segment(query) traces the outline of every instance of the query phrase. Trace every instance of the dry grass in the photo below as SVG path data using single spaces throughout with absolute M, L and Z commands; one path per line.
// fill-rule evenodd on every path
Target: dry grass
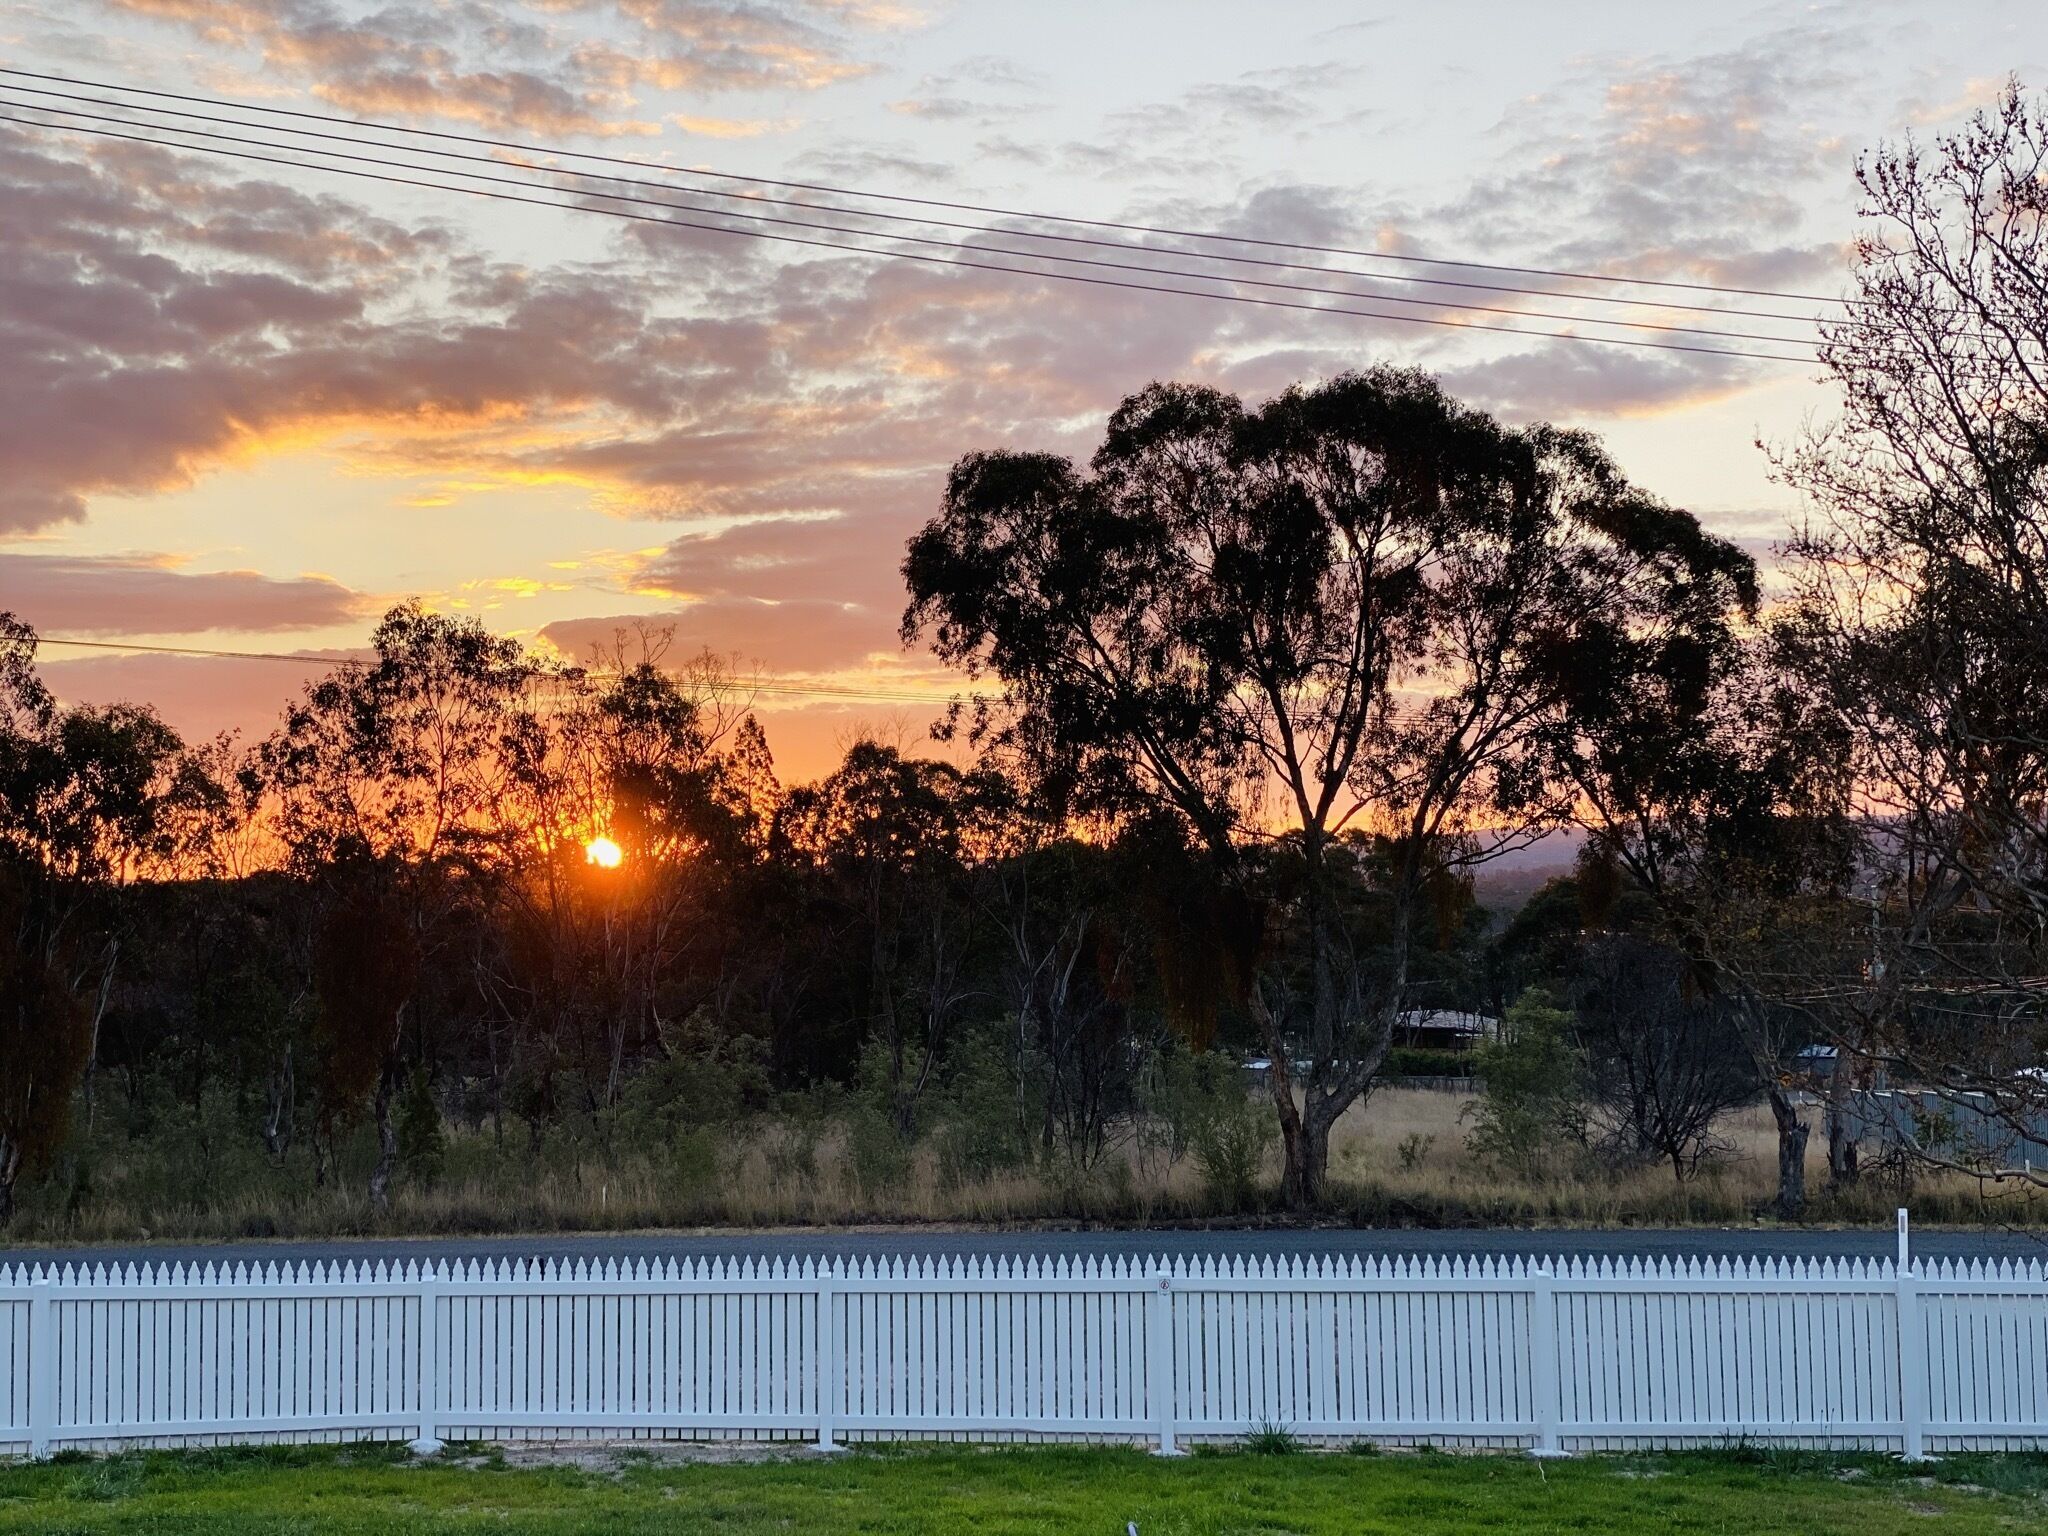
M 1192 1160 L 1172 1161 L 1157 1147 L 1132 1142 L 1085 1170 L 1061 1160 L 980 1177 L 951 1177 L 933 1147 L 919 1147 L 901 1176 L 878 1185 L 861 1182 L 844 1128 L 831 1127 L 807 1141 L 773 1121 L 726 1139 L 701 1166 L 686 1169 L 640 1152 L 600 1159 L 591 1149 L 557 1148 L 538 1157 L 478 1133 L 453 1134 L 447 1174 L 428 1187 L 398 1187 L 389 1213 L 374 1213 L 363 1193 L 367 1147 L 347 1153 L 340 1178 L 320 1189 L 292 1171 L 244 1165 L 199 1178 L 166 1178 L 130 1150 L 96 1164 L 88 1198 L 31 1198 L 10 1238 L 55 1241 L 629 1230 L 654 1228 L 1070 1221 L 1172 1222 L 1276 1218 L 1277 1157 L 1269 1152 L 1264 1190 L 1249 1209 L 1228 1207 L 1213 1197 Z M 1775 1142 L 1768 1114 L 1760 1108 L 1731 1115 L 1720 1134 L 1732 1151 L 1681 1185 L 1664 1165 L 1563 1175 L 1539 1182 L 1511 1177 L 1477 1163 L 1467 1147 L 1466 1099 L 1439 1090 L 1385 1089 L 1346 1115 L 1332 1140 L 1332 1213 L 1371 1225 L 1503 1224 L 1682 1225 L 1749 1221 L 1770 1202 L 1775 1178 Z M 1917 1216 L 1930 1222 L 2048 1224 L 2048 1203 L 1985 1190 L 1971 1180 L 1949 1177 L 1920 1181 L 1911 1194 Z M 1824 1146 L 1817 1130 L 1808 1157 L 1814 1221 L 1886 1223 L 1901 1194 L 1896 1184 L 1873 1179 L 1845 1198 L 1827 1194 Z

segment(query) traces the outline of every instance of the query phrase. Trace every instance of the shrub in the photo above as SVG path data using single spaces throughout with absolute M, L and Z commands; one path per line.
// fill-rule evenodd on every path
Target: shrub
M 864 1191 L 875 1193 L 899 1185 L 910 1175 L 914 1162 L 914 1137 L 907 1139 L 898 1126 L 893 1110 L 887 1045 L 876 1038 L 862 1048 L 855 1085 L 846 1102 L 846 1132 L 848 1153 L 854 1178 Z
M 1475 1054 L 1469 1051 L 1395 1046 L 1389 1050 L 1382 1064 L 1381 1073 L 1382 1077 L 1470 1077 L 1475 1075 Z
M 1548 994 L 1532 988 L 1508 1011 L 1501 1036 L 1473 1052 L 1483 1084 L 1469 1145 L 1476 1156 L 1495 1168 L 1535 1180 L 1583 1168 L 1587 1146 L 1584 1058 L 1571 1034 L 1571 1015 L 1556 1006 Z
M 1169 1162 L 1191 1155 L 1200 1173 L 1209 1202 L 1224 1209 L 1238 1209 L 1252 1203 L 1275 1127 L 1271 1113 L 1250 1097 L 1241 1065 L 1221 1051 L 1193 1052 L 1175 1040 L 1163 1045 L 1146 1075 L 1145 1107 L 1162 1128 Z
M 1419 1169 L 1433 1148 L 1436 1140 L 1434 1134 L 1412 1133 L 1403 1138 L 1397 1145 L 1397 1155 L 1402 1171 L 1413 1172 Z
M 1005 1033 L 1001 1029 L 967 1035 L 952 1048 L 942 1095 L 938 1149 L 941 1173 L 955 1185 L 1023 1166 L 1031 1160 L 1032 1145 L 1019 1116 L 1019 1087 Z
M 409 1184 L 421 1188 L 429 1187 L 439 1179 L 445 1167 L 447 1152 L 447 1139 L 443 1119 L 426 1070 L 423 1066 L 414 1069 L 407 1080 L 398 1111 L 398 1130 L 401 1172 Z

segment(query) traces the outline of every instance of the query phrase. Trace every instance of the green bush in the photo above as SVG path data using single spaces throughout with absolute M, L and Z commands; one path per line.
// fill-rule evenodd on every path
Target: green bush
M 426 1068 L 417 1066 L 408 1077 L 398 1108 L 398 1131 L 400 1166 L 405 1180 L 414 1187 L 426 1189 L 438 1181 L 444 1170 L 447 1157 L 447 1138 L 443 1120 Z
M 1475 1053 L 1471 1051 L 1396 1046 L 1389 1050 L 1381 1068 L 1382 1077 L 1469 1077 L 1475 1075 Z
M 663 1053 L 631 1076 L 616 1107 L 603 1113 L 594 1138 L 605 1146 L 641 1146 L 662 1164 L 678 1191 L 701 1191 L 716 1182 L 736 1143 L 730 1131 L 766 1104 L 768 1080 L 765 1043 L 750 1035 L 720 1036 L 708 1018 L 697 1013 L 662 1032 Z
M 997 1028 L 968 1035 L 956 1043 L 950 1053 L 939 1111 L 938 1150 L 940 1171 L 948 1182 L 956 1185 L 1026 1165 L 1032 1157 L 1032 1144 L 1019 1116 L 1018 1082 L 1004 1028 Z
M 1583 1169 L 1588 1141 L 1585 1101 L 1586 1062 L 1571 1033 L 1571 1014 L 1557 1007 L 1549 994 L 1530 988 L 1507 1013 L 1500 1037 L 1484 1044 L 1472 1053 L 1482 1084 L 1469 1144 L 1474 1154 L 1493 1168 L 1534 1180 Z
M 893 1111 L 887 1044 L 877 1038 L 864 1046 L 858 1063 L 856 1083 L 848 1097 L 845 1117 L 848 1153 L 854 1177 L 864 1191 L 877 1192 L 896 1187 L 908 1177 L 914 1162 L 914 1140 L 907 1140 L 898 1127 Z
M 1192 1155 L 1212 1204 L 1235 1211 L 1253 1203 L 1267 1150 L 1275 1134 L 1273 1115 L 1263 1103 L 1255 1102 L 1248 1090 L 1241 1065 L 1221 1051 L 1193 1053 L 1175 1044 L 1162 1051 L 1152 1077 L 1150 1106 L 1167 1128 L 1171 1156 Z

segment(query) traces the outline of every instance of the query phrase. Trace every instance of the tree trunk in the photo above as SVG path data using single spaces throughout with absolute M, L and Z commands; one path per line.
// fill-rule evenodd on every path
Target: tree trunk
M 292 1047 L 289 1041 L 283 1048 L 279 1068 L 270 1081 L 263 1136 L 266 1151 L 275 1163 L 282 1166 L 292 1141 L 296 1090 Z
M 1775 1212 L 1780 1219 L 1794 1221 L 1802 1219 L 1806 1201 L 1805 1178 L 1805 1154 L 1811 1128 L 1799 1117 L 1795 1104 L 1777 1087 L 1772 1085 L 1768 1095 L 1778 1134 L 1779 1170 Z
M 380 1213 L 389 1212 L 389 1188 L 397 1161 L 398 1141 L 392 1110 L 396 1073 L 393 1063 L 388 1061 L 379 1076 L 373 1107 L 379 1143 L 379 1154 L 370 1177 L 368 1191 L 373 1208 Z
M 1305 1110 L 1295 1100 L 1292 1067 L 1279 1026 L 1255 984 L 1250 993 L 1251 1009 L 1262 1033 L 1270 1064 L 1268 1080 L 1280 1129 L 1283 1155 L 1282 1199 L 1291 1212 L 1305 1213 L 1314 1210 L 1322 1199 L 1328 1165 L 1330 1132 L 1335 1118 L 1334 1101 L 1322 1095 L 1311 1097 Z
M 10 1223 L 15 1210 L 14 1193 L 21 1163 L 21 1148 L 7 1135 L 0 1135 L 0 1229 L 5 1229 Z
M 1299 1213 L 1312 1212 L 1322 1204 L 1327 1179 L 1330 1136 L 1335 1116 L 1327 1110 L 1328 1100 L 1312 1099 L 1305 1114 L 1283 1118 L 1283 1143 L 1285 1151 L 1282 1193 L 1289 1210 Z
M 1827 1137 L 1830 1189 L 1837 1194 L 1856 1184 L 1859 1174 L 1858 1150 L 1850 1110 L 1850 1096 L 1853 1085 L 1853 1058 L 1846 1048 L 1838 1047 L 1826 1102 L 1825 1131 Z

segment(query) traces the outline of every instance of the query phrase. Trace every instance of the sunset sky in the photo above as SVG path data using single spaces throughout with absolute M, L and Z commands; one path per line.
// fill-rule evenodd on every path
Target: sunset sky
M 0 127 L 0 603 L 54 637 L 268 651 L 359 647 L 380 610 L 405 596 L 571 652 L 642 619 L 769 675 L 858 690 L 945 693 L 947 678 L 897 641 L 903 540 L 933 509 L 946 465 L 973 447 L 1052 447 L 1084 456 L 1116 401 L 1153 378 L 1204 379 L 1250 395 L 1384 360 L 1429 367 L 1457 394 L 1512 417 L 1592 427 L 1637 480 L 1762 552 L 1796 511 L 1754 443 L 1785 438 L 1830 401 L 1810 368 L 1253 309 L 787 247 Z M 845 187 L 1372 250 L 1836 294 L 1855 227 L 1854 153 L 1877 140 L 1954 126 L 2012 73 L 2048 87 L 2048 7 L 2028 3 L 1697 6 L 854 0 L 382 0 L 0 0 L 0 64 Z M 150 698 L 187 731 L 264 731 L 305 672 L 292 664 L 51 649 L 45 674 L 70 699 Z M 935 711 L 912 703 L 772 696 L 761 709 L 785 777 L 811 776 L 861 726 L 916 737 Z

